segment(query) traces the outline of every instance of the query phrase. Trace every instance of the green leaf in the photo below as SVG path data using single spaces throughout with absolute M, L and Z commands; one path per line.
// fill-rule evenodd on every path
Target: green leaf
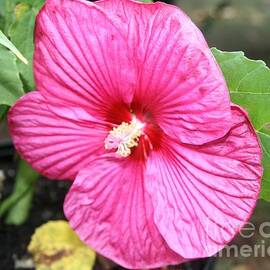
M 28 216 L 31 205 L 33 194 L 34 194 L 35 184 L 39 176 L 39 174 L 34 170 L 32 168 L 29 164 L 22 160 L 20 160 L 17 174 L 16 179 L 14 190 L 12 194 L 0 204 L 0 217 L 7 213 L 6 221 L 8 224 L 19 225 L 26 221 Z
M 0 4 L 0 9 L 1 25 L 1 29 L 8 37 L 8 30 L 10 26 L 15 20 L 15 13 L 14 11 L 16 7 L 16 5 L 18 1 L 16 0 L 0 0 L 1 6 Z
M 12 43 L 4 34 L 0 29 L 0 44 L 5 47 L 7 48 L 17 56 L 24 64 L 28 64 L 28 61 L 27 60 L 20 52 Z
M 0 122 L 4 119 L 6 114 L 8 110 L 8 106 L 4 105 L 0 105 Z
M 257 130 L 268 129 L 267 133 L 270 132 L 270 126 L 268 127 L 270 123 L 270 111 L 269 107 L 270 101 L 270 70 L 263 61 L 259 61 L 251 60 L 245 57 L 243 52 L 222 52 L 214 48 L 212 50 L 222 70 L 229 88 L 231 96 L 233 102 L 240 105 L 247 110 L 252 120 L 253 124 Z
M 16 62 L 16 58 L 13 53 L 12 53 L 8 50 L 5 48 L 0 46 L 0 64 L 1 68 L 0 73 L 0 105 L 13 105 L 13 104 L 18 98 L 24 94 L 22 83 L 20 79 L 18 70 Z
M 4 11 L 5 7 L 5 4 L 3 0 L 0 0 L 0 29 L 3 30 L 5 26 L 5 16 L 4 18 L 5 14 L 5 9 Z
M 254 126 L 260 138 L 263 151 L 263 158 L 264 174 L 262 184 L 261 198 L 270 201 L 270 70 L 263 61 L 257 61 L 248 59 L 243 52 L 222 52 L 213 47 L 212 51 L 221 68 L 229 88 L 232 101 L 241 106 L 248 112 Z
M 33 59 L 34 43 L 34 33 L 35 19 L 37 14 L 41 7 L 44 2 L 43 0 L 33 1 L 29 1 L 25 0 L 20 3 L 20 6 L 16 5 L 14 11 L 16 19 L 14 23 L 11 26 L 8 32 L 11 40 L 15 45 L 28 60 L 30 65 L 25 65 L 22 63 L 18 63 L 18 66 L 24 86 L 25 91 L 29 91 L 34 90 L 35 86 L 34 84 L 32 63 Z
M 263 177 L 261 194 L 261 198 L 269 201 L 270 193 L 270 136 L 260 132 L 258 132 L 262 144 L 263 156 L 264 175 Z

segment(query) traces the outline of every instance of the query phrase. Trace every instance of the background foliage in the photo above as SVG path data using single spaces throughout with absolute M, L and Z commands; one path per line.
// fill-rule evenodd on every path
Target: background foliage
M 250 117 L 259 137 L 260 137 L 263 153 L 264 174 L 262 184 L 261 198 L 270 201 L 270 106 L 270 70 L 263 61 L 257 61 L 251 60 L 245 57 L 243 52 L 222 52 L 216 49 L 212 49 L 213 53 L 220 65 L 228 85 L 232 101 L 246 109 Z
M 43 0 L 0 0 L 0 66 L 2 67 L 0 73 L 0 120 L 4 119 L 9 107 L 13 105 L 17 99 L 21 97 L 24 93 L 31 91 L 35 89 L 32 64 L 33 59 L 34 39 L 34 30 L 35 18 L 37 14 L 44 2 Z M 20 161 L 16 178 L 16 182 L 13 193 L 7 198 L 0 203 L 0 217 L 6 214 L 6 222 L 10 224 L 20 225 L 27 219 L 33 196 L 35 185 L 39 175 L 24 161 Z

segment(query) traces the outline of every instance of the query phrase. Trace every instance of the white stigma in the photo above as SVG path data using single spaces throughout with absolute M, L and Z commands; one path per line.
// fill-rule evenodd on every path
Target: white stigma
M 142 134 L 142 128 L 145 126 L 134 117 L 131 123 L 122 122 L 119 126 L 113 128 L 109 133 L 104 142 L 105 146 L 105 149 L 109 150 L 112 149 L 117 149 L 116 153 L 120 156 L 123 157 L 128 157 L 131 153 L 131 148 L 138 146 L 138 142 L 140 137 Z

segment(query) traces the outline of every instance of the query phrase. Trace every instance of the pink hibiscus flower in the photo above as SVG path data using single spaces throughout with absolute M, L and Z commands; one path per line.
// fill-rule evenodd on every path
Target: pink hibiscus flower
M 201 33 L 186 15 L 178 8 L 161 3 L 144 4 L 128 0 L 105 0 L 94 3 L 77 0 L 48 0 L 36 19 L 34 68 L 37 90 L 22 97 L 11 110 L 9 116 L 9 127 L 16 149 L 34 168 L 50 178 L 75 180 L 66 198 L 64 209 L 72 227 L 85 242 L 102 254 L 128 268 L 147 268 L 179 263 L 189 259 L 210 256 L 222 249 L 236 234 L 249 218 L 254 208 L 259 191 L 262 172 L 261 163 L 261 152 L 257 138 L 245 112 L 237 106 L 231 105 L 225 81 Z

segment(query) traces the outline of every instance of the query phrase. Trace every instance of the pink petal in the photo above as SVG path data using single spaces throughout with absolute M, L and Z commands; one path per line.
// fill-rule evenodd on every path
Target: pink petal
M 211 256 L 227 245 L 239 231 L 252 214 L 260 189 L 260 181 L 262 174 L 260 146 L 255 133 L 246 115 L 240 108 L 233 106 L 232 111 L 234 123 L 232 129 L 224 138 L 202 146 L 194 146 L 182 145 L 172 140 L 163 143 L 163 152 L 153 153 L 149 158 L 146 175 L 145 184 L 151 196 L 155 209 L 154 221 L 169 246 L 177 253 L 186 258 L 194 258 Z
M 139 103 L 139 109 L 153 116 L 167 134 L 175 136 L 185 143 L 201 144 L 223 136 L 229 129 L 231 122 L 229 96 L 224 79 L 202 35 L 198 29 L 182 11 L 175 7 L 161 3 L 149 4 L 144 4 L 128 0 L 109 0 L 92 3 L 81 1 L 48 0 L 37 19 L 35 57 L 35 76 L 38 90 L 73 103 L 85 106 L 99 117 L 108 117 L 113 108 L 125 103 L 129 106 Z
M 127 54 L 127 44 L 124 35 L 118 22 L 111 19 L 109 15 L 96 5 L 86 1 L 47 0 L 45 5 L 37 17 L 35 36 L 35 48 L 34 67 L 37 89 L 45 93 L 62 99 L 70 103 L 87 107 L 91 112 L 99 117 L 105 115 L 110 111 L 112 106 L 121 102 L 128 103 L 133 95 L 133 90 L 135 78 L 134 72 L 134 68 Z
M 50 178 L 57 179 L 74 179 L 79 170 L 88 165 L 90 161 L 96 154 L 103 153 L 104 145 L 104 140 L 107 135 L 107 130 L 106 123 L 98 122 L 86 111 L 82 108 L 71 106 L 67 107 L 60 101 L 56 103 L 49 102 L 40 92 L 35 91 L 22 97 L 9 112 L 9 126 L 11 135 L 16 148 L 21 155 L 37 170 Z
M 175 264 L 183 261 L 183 259 L 172 251 L 164 241 L 153 222 L 153 206 L 150 200 L 149 195 L 145 192 L 143 174 L 143 164 L 135 163 L 128 159 L 115 159 L 108 156 L 104 156 L 99 159 L 92 162 L 89 168 L 81 172 L 73 184 L 70 191 L 67 195 L 64 208 L 66 216 L 73 228 L 77 232 L 81 239 L 101 254 L 113 260 L 117 263 L 125 267 L 133 269 L 148 268 L 153 268 L 171 264 Z
M 223 76 L 200 31 L 180 9 L 163 3 L 145 4 L 128 0 L 105 0 L 96 3 L 106 10 L 114 21 L 120 18 L 123 29 L 126 28 L 129 47 L 129 54 L 133 59 L 137 69 L 136 92 L 134 98 L 135 107 L 140 105 L 140 110 L 150 113 L 164 130 L 168 134 L 178 138 L 184 143 L 201 144 L 224 136 L 229 130 L 231 125 L 230 102 L 227 87 Z

